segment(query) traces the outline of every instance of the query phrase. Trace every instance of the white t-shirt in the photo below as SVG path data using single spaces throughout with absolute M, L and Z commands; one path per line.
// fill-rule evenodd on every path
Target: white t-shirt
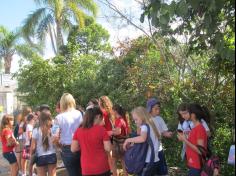
M 29 137 L 28 133 L 33 131 L 33 125 L 29 124 L 26 125 L 25 139 L 25 146 L 29 146 L 30 145 L 30 141 L 31 139 Z
M 75 110 L 68 111 L 60 114 L 56 116 L 55 121 L 54 123 L 58 125 L 59 125 L 60 131 L 60 143 L 64 145 L 71 145 L 73 136 L 76 130 L 81 124 L 83 120 L 82 115 L 80 111 L 73 109 Z
M 154 132 L 152 128 L 150 126 L 150 133 L 151 139 L 153 143 L 154 147 L 154 151 L 155 155 L 154 162 L 158 162 L 159 160 L 158 154 L 159 150 L 159 145 L 160 145 L 159 141 Z M 151 147 L 149 146 L 146 158 L 146 163 L 149 163 L 150 161 L 152 152 L 151 151 Z M 148 129 L 146 125 L 143 125 L 139 128 L 141 128 L 141 133 L 143 132 L 147 133 Z
M 153 118 L 153 120 L 155 124 L 161 135 L 162 135 L 162 133 L 169 130 L 165 122 L 161 116 L 157 116 Z M 159 151 L 162 151 L 163 149 L 162 143 L 160 141 L 160 144 Z
M 36 152 L 38 156 L 49 155 L 55 153 L 56 153 L 55 147 L 53 145 L 52 141 L 52 137 L 49 137 L 49 149 L 46 151 L 44 150 L 42 142 L 42 132 L 40 128 L 35 128 L 33 131 L 33 133 L 32 138 L 36 140 L 37 145 L 36 148 Z
M 188 131 L 192 131 L 190 130 L 194 128 L 194 123 L 191 121 L 187 121 L 185 120 L 182 125 L 180 122 L 178 125 L 178 129 L 182 130 L 183 132 Z M 203 119 L 201 119 L 201 122 L 207 133 L 208 132 L 210 131 L 210 130 L 205 120 Z
M 26 122 L 22 122 L 19 124 L 19 128 L 23 128 L 25 123 Z M 25 139 L 24 135 L 24 131 L 20 136 L 19 134 L 19 139 Z

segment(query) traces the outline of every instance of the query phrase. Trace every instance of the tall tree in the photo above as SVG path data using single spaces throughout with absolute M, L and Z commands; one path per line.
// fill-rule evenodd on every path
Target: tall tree
M 159 33 L 163 36 L 171 37 L 176 36 L 183 35 L 187 36 L 188 40 L 189 51 L 194 52 L 200 54 L 204 54 L 206 51 L 213 50 L 214 54 L 212 58 L 213 67 L 216 66 L 214 69 L 218 71 L 223 71 L 227 73 L 234 73 L 235 59 L 234 60 L 235 54 L 235 0 L 177 0 L 179 1 L 171 0 L 145 0 L 144 11 L 140 18 L 143 23 L 146 15 L 150 21 L 151 21 L 152 25 L 156 27 Z
M 84 20 L 86 15 L 84 11 L 89 12 L 95 16 L 97 12 L 97 6 L 93 0 L 33 0 L 41 7 L 35 11 L 26 18 L 23 27 L 23 34 L 27 40 L 32 44 L 36 37 L 41 43 L 45 40 L 47 33 L 50 37 L 51 43 L 55 54 L 57 54 L 60 47 L 64 44 L 63 37 L 63 31 L 70 29 L 73 25 L 72 20 L 76 21 L 80 27 L 84 27 Z
M 19 34 L 16 32 L 12 32 L 7 30 L 4 26 L 0 26 L 0 58 L 4 60 L 4 63 L 5 73 L 8 74 L 10 73 L 11 65 L 12 59 L 13 61 L 13 56 L 16 52 L 17 44 L 17 42 L 19 38 Z

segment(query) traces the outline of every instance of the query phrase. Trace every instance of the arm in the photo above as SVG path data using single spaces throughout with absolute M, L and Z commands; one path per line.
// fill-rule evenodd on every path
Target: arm
M 80 148 L 79 144 L 77 140 L 72 140 L 71 149 L 72 152 L 74 153 L 80 150 Z
M 169 131 L 165 131 L 162 133 L 162 137 L 163 136 L 167 138 L 171 138 L 173 136 L 173 132 Z
M 30 150 L 30 156 L 31 156 L 35 153 L 36 147 L 37 144 L 36 139 L 32 138 Z
M 112 134 L 115 136 L 117 136 L 121 134 L 121 128 L 116 128 L 112 130 Z
M 109 153 L 111 150 L 111 142 L 109 141 L 103 141 L 105 151 Z
M 146 141 L 147 139 L 147 132 L 141 132 L 141 135 L 133 138 L 130 138 L 126 139 L 123 145 L 124 150 L 127 150 L 127 145 L 131 143 L 142 143 Z
M 178 133 L 178 136 L 177 136 L 179 140 L 184 142 L 184 144 L 185 142 L 187 146 L 188 144 L 188 146 L 199 154 L 201 154 L 201 153 L 196 145 L 195 145 L 188 141 L 186 137 L 185 136 L 185 135 Z M 204 148 L 204 140 L 199 138 L 197 141 L 197 145 L 203 146 Z

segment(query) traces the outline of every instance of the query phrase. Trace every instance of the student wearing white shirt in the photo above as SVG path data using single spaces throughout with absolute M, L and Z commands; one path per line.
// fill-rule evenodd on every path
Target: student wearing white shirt
M 147 110 L 150 114 L 153 120 L 161 135 L 167 138 L 171 138 L 173 135 L 174 134 L 170 131 L 169 130 L 165 122 L 161 116 L 160 115 L 160 102 L 158 99 L 154 98 L 150 98 L 147 102 Z M 168 169 L 164 154 L 163 150 L 162 143 L 160 143 L 159 151 L 158 155 L 160 160 L 158 166 L 158 171 L 157 175 L 163 175 L 161 176 L 168 175 Z
M 80 111 L 76 110 L 76 105 L 75 100 L 72 95 L 68 93 L 64 93 L 61 98 L 60 103 L 60 109 L 61 113 L 56 116 L 54 123 L 59 126 L 60 135 L 58 140 L 62 147 L 61 146 L 62 151 L 61 154 L 63 162 L 69 174 L 69 176 L 79 176 L 81 175 L 80 156 L 80 152 L 74 153 L 71 152 L 71 146 L 72 140 L 74 133 L 76 130 L 81 124 L 83 120 L 82 115 Z
M 159 156 L 158 157 L 159 152 L 160 138 L 161 134 L 160 136 L 159 130 L 154 123 L 150 115 L 144 107 L 137 107 L 131 112 L 134 121 L 138 129 L 140 129 L 140 134 L 136 137 L 126 139 L 123 145 L 123 147 L 126 151 L 128 145 L 132 143 L 143 143 L 147 140 L 148 130 L 147 126 L 145 124 L 149 125 L 150 129 L 150 136 L 153 143 L 154 149 L 154 163 L 149 167 L 143 169 L 142 173 L 139 174 L 139 176 L 151 176 L 158 175 Z M 146 161 L 147 167 L 150 162 L 151 162 L 151 155 L 152 153 L 150 145 L 146 156 Z

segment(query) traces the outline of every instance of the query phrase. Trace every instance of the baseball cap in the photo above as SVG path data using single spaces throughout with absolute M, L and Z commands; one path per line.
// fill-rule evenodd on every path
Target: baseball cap
M 156 104 L 160 104 L 160 101 L 156 98 L 150 98 L 147 102 L 147 103 L 146 107 L 148 112 L 150 113 L 152 109 Z
M 44 104 L 40 105 L 39 111 L 42 112 L 44 110 L 50 110 L 50 108 L 47 104 Z

